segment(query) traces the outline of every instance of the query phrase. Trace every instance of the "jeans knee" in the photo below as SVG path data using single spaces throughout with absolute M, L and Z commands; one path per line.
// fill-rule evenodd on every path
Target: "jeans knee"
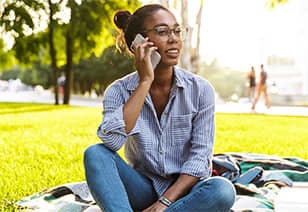
M 235 199 L 236 193 L 235 189 L 232 183 L 228 180 L 222 177 L 214 177 L 209 180 L 211 181 L 210 184 L 215 188 L 212 188 L 216 191 L 215 193 L 217 204 L 225 205 L 225 208 L 231 208 L 234 203 Z
M 102 144 L 96 144 L 87 148 L 84 153 L 84 164 L 85 166 L 89 165 L 89 163 L 96 161 L 100 158 L 101 158 L 104 160 L 108 159 L 108 156 L 110 159 L 113 155 L 111 151 Z

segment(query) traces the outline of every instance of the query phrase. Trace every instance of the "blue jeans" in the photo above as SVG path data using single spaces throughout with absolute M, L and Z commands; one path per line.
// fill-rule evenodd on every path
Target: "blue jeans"
M 150 180 L 146 177 L 142 175 L 128 165 L 116 152 L 112 152 L 102 144 L 97 144 L 89 147 L 85 152 L 84 157 L 84 162 L 87 182 L 92 195 L 98 205 L 103 211 L 110 212 L 126 212 L 141 211 L 157 201 L 158 197 L 154 189 Z M 165 212 L 225 212 L 229 211 L 233 204 L 235 199 L 235 190 L 232 184 L 224 178 L 220 177 L 214 177 L 199 181 L 191 190 L 190 193 L 173 203 Z

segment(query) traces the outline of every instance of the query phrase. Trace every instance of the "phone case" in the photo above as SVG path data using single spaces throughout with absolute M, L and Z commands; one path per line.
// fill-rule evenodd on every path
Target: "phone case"
M 153 69 L 154 70 L 160 61 L 161 57 L 159 53 L 157 51 L 153 51 L 151 55 L 151 61 Z M 133 42 L 134 43 L 137 45 L 145 39 L 142 35 L 138 33 L 135 38 Z M 130 48 L 132 49 L 132 44 Z

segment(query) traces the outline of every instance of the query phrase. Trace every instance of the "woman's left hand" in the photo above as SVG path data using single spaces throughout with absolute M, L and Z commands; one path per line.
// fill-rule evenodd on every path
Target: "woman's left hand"
M 168 207 L 161 203 L 161 202 L 158 201 L 156 202 L 149 207 L 142 211 L 143 212 L 162 212 L 168 208 Z

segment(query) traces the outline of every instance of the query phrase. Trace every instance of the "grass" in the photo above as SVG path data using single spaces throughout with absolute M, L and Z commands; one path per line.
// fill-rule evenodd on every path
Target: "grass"
M 96 130 L 101 121 L 101 108 L 95 108 L 64 106 L 56 106 L 45 104 L 7 103 L 0 103 L 0 164 L 1 168 L 0 177 L 0 211 L 14 211 L 14 208 L 9 206 L 6 201 L 14 202 L 24 197 L 45 189 L 62 184 L 81 181 L 85 180 L 82 160 L 84 151 L 89 145 L 100 142 L 96 135 Z M 250 152 L 270 154 L 275 154 L 279 156 L 297 156 L 308 160 L 308 134 L 306 129 L 308 125 L 308 117 L 300 117 L 274 116 L 251 114 L 216 114 L 216 129 L 215 153 L 228 152 Z
M 300 157 L 304 159 L 308 159 L 308 135 L 307 131 L 308 121 L 308 117 L 284 116 L 261 115 L 251 114 L 217 114 L 216 119 L 216 130 L 215 151 L 216 153 L 232 151 L 237 152 L 251 152 L 282 156 L 291 156 Z

